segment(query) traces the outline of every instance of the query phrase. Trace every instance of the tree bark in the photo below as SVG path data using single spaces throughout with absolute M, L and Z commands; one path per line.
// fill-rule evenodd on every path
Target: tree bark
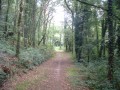
M 97 56 L 99 56 L 99 35 L 98 24 L 97 15 L 97 11 L 95 9 L 95 15 L 94 13 L 95 19 L 95 26 L 96 36 L 96 40 L 97 44 L 96 42 L 97 46 L 96 44 L 97 53 Z
M 32 46 L 35 47 L 35 38 L 36 32 L 35 28 L 36 22 L 35 18 L 36 16 L 36 0 L 33 0 L 33 4 L 32 17 L 33 22 L 32 25 L 33 23 L 32 30 L 32 43 L 33 41 Z
M 22 13 L 23 9 L 22 4 L 23 4 L 23 0 L 21 0 L 19 8 L 20 8 L 18 21 L 18 26 L 17 39 L 16 51 L 16 55 L 15 56 L 19 58 L 20 50 L 20 37 L 21 25 Z
M 108 22 L 107 21 L 109 20 L 106 19 L 104 20 L 102 20 L 102 39 L 100 48 L 99 53 L 99 57 L 103 57 L 101 56 L 105 54 L 105 50 L 103 54 L 102 52 L 104 51 L 102 50 L 105 49 L 105 40 L 105 35 L 107 30 L 107 26 Z
M 28 46 L 28 38 L 29 34 L 28 36 L 29 32 L 29 23 L 27 23 L 31 20 L 29 20 L 30 14 L 29 10 L 30 11 L 29 5 L 30 7 L 30 1 L 29 0 L 25 0 L 26 6 L 24 12 L 24 47 L 27 48 Z
M 117 30 L 118 32 L 117 39 L 118 51 L 117 50 L 118 54 L 118 57 L 120 57 L 120 25 L 119 25 Z
M 108 47 L 108 80 L 111 82 L 109 83 L 113 83 L 113 71 L 114 57 L 114 36 L 113 23 L 113 0 L 108 0 L 108 31 L 109 35 L 108 36 L 109 40 Z
M 10 5 L 10 0 L 8 0 L 7 9 L 5 19 L 5 32 L 4 30 L 5 40 L 7 37 L 8 27 L 7 22 L 8 24 L 8 17 Z
M 1 15 L 2 7 L 2 0 L 0 0 L 0 15 Z M 1 17 L 1 16 L 0 16 L 0 17 Z

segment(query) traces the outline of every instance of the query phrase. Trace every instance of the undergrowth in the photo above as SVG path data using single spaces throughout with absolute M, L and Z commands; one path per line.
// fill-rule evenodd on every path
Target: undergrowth
M 45 61 L 53 55 L 52 50 L 47 48 L 48 47 L 44 47 L 40 48 L 29 48 L 25 50 L 22 50 L 20 54 L 20 59 L 17 64 L 18 64 L 19 67 L 24 68 L 31 69 L 35 66 L 37 66 L 41 64 L 41 63 Z
M 0 69 L 0 86 L 3 84 L 8 77 L 8 75 Z
M 87 87 L 91 90 L 120 90 L 120 78 L 119 80 L 120 71 L 119 73 L 120 69 L 119 68 L 120 66 L 117 66 L 117 64 L 115 64 L 114 75 L 114 82 L 113 84 L 109 83 L 107 76 L 107 64 L 108 64 L 106 59 L 100 59 L 98 60 L 91 60 L 89 63 L 84 60 L 82 63 L 78 63 L 74 61 L 75 65 L 75 67 L 69 68 L 68 72 L 69 70 L 70 80 L 71 82 L 74 87 L 78 87 L 80 86 Z M 119 60 L 117 60 L 116 63 L 119 63 Z
M 107 66 L 108 68 L 108 63 L 106 58 L 102 58 L 94 60 L 90 60 L 89 62 L 86 60 L 82 60 L 82 62 L 78 63 L 74 56 L 71 53 L 72 62 L 74 63 L 74 67 L 69 68 L 68 71 L 70 82 L 72 83 L 73 87 L 78 87 L 82 86 L 83 87 L 87 87 L 91 90 L 120 90 L 120 77 L 119 79 L 120 71 L 120 65 L 117 64 L 120 63 L 120 61 L 117 57 L 117 59 L 115 59 L 114 68 L 115 66 L 114 71 L 114 79 L 113 84 L 109 83 L 107 76 L 108 71 Z
M 15 48 L 7 42 L 3 40 L 0 40 L 0 52 L 6 53 L 12 55 L 16 54 L 15 53 Z
M 107 78 L 107 70 L 108 72 L 107 68 L 107 64 L 106 60 L 98 60 L 90 62 L 89 62 L 87 66 L 84 66 L 83 72 L 86 73 L 87 77 L 85 82 L 84 83 L 90 88 L 94 90 L 115 90 L 113 87 L 113 85 L 109 83 L 108 79 Z
M 7 80 L 10 75 L 11 77 L 10 73 L 11 75 L 11 72 L 15 74 L 16 73 L 20 73 L 21 71 L 25 73 L 29 70 L 33 69 L 34 67 L 39 65 L 43 62 L 47 60 L 51 57 L 52 57 L 53 53 L 53 49 L 52 46 L 43 46 L 35 48 L 30 47 L 26 49 L 21 49 L 20 52 L 19 61 L 15 56 L 15 47 L 12 46 L 12 44 L 11 46 L 9 42 L 5 42 L 4 40 L 2 41 L 1 39 L 0 43 L 1 41 L 0 46 L 0 85 Z M 8 71 L 5 71 L 6 70 Z

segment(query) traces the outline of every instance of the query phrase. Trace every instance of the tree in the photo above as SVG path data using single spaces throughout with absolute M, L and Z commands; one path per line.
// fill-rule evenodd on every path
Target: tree
M 32 29 L 32 46 L 35 47 L 35 43 L 36 39 L 35 41 L 36 30 L 35 28 L 36 22 L 36 0 L 33 0 L 32 5 L 32 26 L 33 24 Z
M 108 31 L 109 35 L 108 36 L 109 40 L 108 47 L 108 79 L 112 84 L 113 80 L 113 72 L 114 58 L 114 35 L 113 22 L 113 0 L 108 0 Z
M 22 29 L 21 25 L 22 21 L 22 17 L 23 7 L 23 0 L 20 1 L 19 10 L 19 15 L 18 20 L 17 24 L 18 22 L 17 26 L 18 25 L 17 38 L 16 53 L 16 57 L 20 58 L 19 57 L 20 51 L 20 34 Z
M 7 7 L 7 9 L 5 19 L 5 28 L 4 35 L 5 33 L 5 38 L 7 38 L 8 28 L 8 24 L 7 24 L 8 22 L 8 18 L 10 6 L 10 0 L 6 1 L 8 2 Z

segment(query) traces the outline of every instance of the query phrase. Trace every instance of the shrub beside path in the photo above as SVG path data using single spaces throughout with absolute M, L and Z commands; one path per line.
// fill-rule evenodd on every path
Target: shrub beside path
M 26 74 L 19 76 L 14 77 L 17 78 L 10 81 L 11 82 L 6 83 L 5 88 L 2 90 L 87 90 L 89 89 L 81 88 L 83 87 L 77 89 L 73 89 L 69 82 L 68 78 L 67 69 L 71 67 L 73 64 L 70 59 L 70 55 L 64 52 L 57 52 L 55 56 L 56 57 L 54 57 L 40 65 L 40 66 L 36 68 L 32 71 L 30 71 Z

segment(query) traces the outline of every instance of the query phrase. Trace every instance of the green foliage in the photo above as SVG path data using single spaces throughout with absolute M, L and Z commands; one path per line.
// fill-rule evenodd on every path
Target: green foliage
M 82 70 L 85 74 L 86 76 L 87 74 L 87 77 L 85 81 L 84 82 L 86 85 L 92 89 L 97 90 L 117 90 L 115 89 L 114 89 L 112 84 L 110 84 L 107 78 L 107 71 L 106 73 L 107 69 L 107 64 L 106 60 L 101 60 L 103 59 L 99 60 L 94 61 L 94 60 L 89 63 L 88 64 L 87 66 L 81 65 L 80 68 L 84 69 Z
M 37 49 L 39 48 L 29 48 L 25 50 L 22 50 L 20 54 L 20 60 L 18 62 L 18 66 L 19 64 L 24 68 L 31 69 L 35 66 L 37 66 L 41 64 L 42 62 L 46 60 L 52 56 L 51 50 L 46 47 L 40 47 L 42 48 Z
M 0 69 L 0 84 L 1 86 L 3 82 L 7 79 L 8 75 L 5 73 Z
M 118 56 L 116 59 L 115 57 L 114 70 L 114 83 L 115 87 L 119 90 L 120 88 L 120 63 L 119 65 L 120 61 L 120 58 Z
M 98 60 L 94 60 L 90 62 L 89 63 L 85 61 L 82 63 L 75 63 L 75 67 L 74 68 L 70 68 L 68 73 L 70 77 L 70 81 L 71 81 L 73 86 L 76 87 L 83 86 L 88 87 L 92 90 L 117 90 L 115 89 L 114 89 L 114 85 L 110 84 L 107 78 L 107 61 L 104 59 L 100 59 Z M 120 81 L 119 80 L 119 75 L 120 73 L 118 72 L 116 72 L 116 75 L 118 75 L 114 77 L 118 77 L 115 79 L 118 81 L 117 85 L 120 86 L 118 85 Z M 117 69 L 116 71 L 118 71 Z
M 10 68 L 13 73 L 19 72 L 17 71 L 20 71 L 21 68 L 23 68 L 22 71 L 23 69 L 26 74 L 28 68 L 29 69 L 33 69 L 34 66 L 38 66 L 39 65 L 44 61 L 51 57 L 53 53 L 50 51 L 53 51 L 53 47 L 51 46 L 41 46 L 40 48 L 36 47 L 38 48 L 34 48 L 22 49 L 20 55 L 20 60 L 17 60 L 17 58 L 14 60 L 9 60 L 9 58 L 12 59 L 12 58 L 8 56 L 11 55 L 9 56 L 14 55 L 15 55 L 14 47 L 11 46 L 8 42 L 4 41 L 1 40 L 0 47 L 1 51 L 0 49 L 1 54 L 0 55 L 1 55 L 0 58 L 0 64 L 9 67 L 7 68 L 11 67 Z M 0 70 L 0 84 L 1 86 L 8 77 L 8 74 L 4 72 L 2 71 L 4 70 Z M 15 66 L 12 66 L 13 65 Z
M 14 55 L 15 53 L 15 51 L 13 50 L 15 50 L 13 46 L 12 46 L 7 42 L 3 40 L 0 40 L 0 50 L 1 52 L 5 52 L 9 54 Z
M 81 86 L 82 85 L 82 81 L 80 79 L 82 75 L 81 74 L 80 72 L 79 74 L 80 68 L 74 67 L 70 67 L 72 68 L 68 68 L 67 72 L 68 70 L 69 80 L 74 88 L 78 86 Z

